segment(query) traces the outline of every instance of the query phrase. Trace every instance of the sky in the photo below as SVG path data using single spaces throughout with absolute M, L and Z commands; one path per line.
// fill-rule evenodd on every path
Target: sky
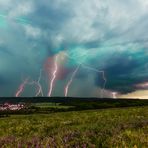
M 105 97 L 114 98 L 118 97 L 133 98 L 148 98 L 148 37 L 147 33 L 148 19 L 148 1 L 144 0 L 89 0 L 51 0 L 47 1 L 25 0 L 0 0 L 0 97 L 9 97 L 14 96 L 18 97 L 47 96 L 97 97 Z

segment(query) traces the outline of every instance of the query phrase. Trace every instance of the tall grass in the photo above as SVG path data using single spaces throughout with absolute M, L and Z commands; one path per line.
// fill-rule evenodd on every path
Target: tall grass
M 25 115 L 11 115 L 10 117 L 2 118 L 0 120 L 0 147 L 26 147 L 24 146 L 33 147 L 64 147 L 62 148 L 70 147 L 68 148 L 75 147 L 92 147 L 110 147 L 148 147 L 148 107 L 133 107 L 131 108 L 113 109 L 99 110 L 77 111 L 66 112 L 62 113 L 41 114 Z

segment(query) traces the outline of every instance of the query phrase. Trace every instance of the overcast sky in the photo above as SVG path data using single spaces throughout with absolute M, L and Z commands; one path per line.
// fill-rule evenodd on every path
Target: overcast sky
M 65 87 L 66 87 L 69 81 L 70 83 L 67 96 L 88 97 L 113 97 L 115 92 L 116 93 L 127 97 L 130 94 L 134 95 L 136 91 L 142 90 L 146 91 L 148 87 L 148 37 L 147 33 L 148 19 L 148 1 L 144 0 L 59 0 L 40 1 L 32 0 L 10 0 L 0 0 L 0 96 L 15 96 L 17 91 L 21 91 L 19 96 L 36 96 L 39 89 L 38 85 L 42 86 L 43 96 L 64 96 Z M 57 63 L 57 70 L 55 79 L 53 79 L 55 67 Z M 22 86 L 23 90 L 20 89 L 21 85 L 27 78 L 27 82 Z M 42 95 L 41 91 L 38 96 Z M 40 77 L 40 81 L 36 84 Z M 72 77 L 74 81 L 70 81 Z M 53 85 L 51 85 L 52 79 L 53 81 Z M 56 62 L 56 56 L 58 59 Z

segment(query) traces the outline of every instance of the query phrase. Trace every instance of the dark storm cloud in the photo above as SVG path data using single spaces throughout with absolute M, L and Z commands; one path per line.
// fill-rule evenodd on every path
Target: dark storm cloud
M 147 60 L 148 56 L 145 52 L 145 50 L 139 50 L 134 53 L 130 54 L 126 52 L 126 53 L 124 52 L 117 57 L 113 57 L 109 60 L 111 61 L 110 64 L 108 64 L 104 70 L 106 75 L 107 80 L 106 89 L 109 89 L 114 91 L 118 91 L 122 93 L 128 93 L 133 91 L 137 89 L 133 86 L 138 83 L 148 81 L 147 72 L 148 72 L 147 65 Z M 97 77 L 96 82 L 96 84 L 100 85 L 100 77 Z
M 0 28 L 0 74 L 10 83 L 9 87 L 7 84 L 3 89 L 4 95 L 8 95 L 11 96 L 14 89 L 16 87 L 22 82 L 21 78 L 23 74 L 23 78 L 28 76 L 36 80 L 39 74 L 39 72 L 47 58 L 55 55 L 62 51 L 66 52 L 70 57 L 68 61 L 65 65 L 65 67 L 73 70 L 81 63 L 88 65 L 99 70 L 104 70 L 106 75 L 107 80 L 106 89 L 117 91 L 125 93 L 135 90 L 134 84 L 147 81 L 148 74 L 147 64 L 148 54 L 147 50 L 148 46 L 147 28 L 148 24 L 148 3 L 144 0 L 128 0 L 124 1 L 120 0 L 107 1 L 101 0 L 85 0 L 80 2 L 79 0 L 71 1 L 73 0 L 49 0 L 48 2 L 45 0 L 40 1 L 32 0 L 14 0 L 13 3 L 9 0 L 1 0 L 0 3 Z M 76 83 L 73 85 L 78 88 L 72 87 L 71 94 L 74 96 L 76 92 L 80 89 L 81 93 L 77 93 L 80 96 L 84 96 L 86 90 L 90 90 L 89 84 L 91 84 L 92 91 L 86 95 L 93 95 L 97 88 L 95 87 L 103 87 L 104 80 L 102 78 L 101 73 L 88 69 L 82 68 L 76 76 Z M 61 82 L 58 87 L 63 88 L 71 73 L 69 73 L 68 78 Z M 54 95 L 62 95 L 61 89 L 60 90 L 56 90 Z M 0 77 L 1 85 L 5 82 L 3 77 Z M 85 90 L 81 91 L 84 89 L 82 83 L 85 79 Z M 8 91 L 10 94 L 5 92 L 9 89 L 13 91 Z

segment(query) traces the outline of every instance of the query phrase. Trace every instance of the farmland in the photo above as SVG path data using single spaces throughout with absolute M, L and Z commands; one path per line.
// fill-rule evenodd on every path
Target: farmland
M 92 108 L 88 109 L 84 109 L 75 111 L 70 109 L 74 107 L 74 103 L 69 104 L 69 109 L 67 104 L 64 105 L 48 103 L 34 103 L 34 106 L 40 109 L 54 108 L 61 109 L 54 112 L 46 112 L 44 113 L 40 112 L 31 114 L 15 114 L 5 117 L 0 118 L 0 147 L 30 147 L 70 147 L 68 148 L 75 147 L 98 147 L 148 147 L 148 106 L 146 105 L 134 107 L 127 107 L 119 108 L 111 107 L 106 107 L 103 109 Z M 83 101 L 83 107 L 85 104 Z

